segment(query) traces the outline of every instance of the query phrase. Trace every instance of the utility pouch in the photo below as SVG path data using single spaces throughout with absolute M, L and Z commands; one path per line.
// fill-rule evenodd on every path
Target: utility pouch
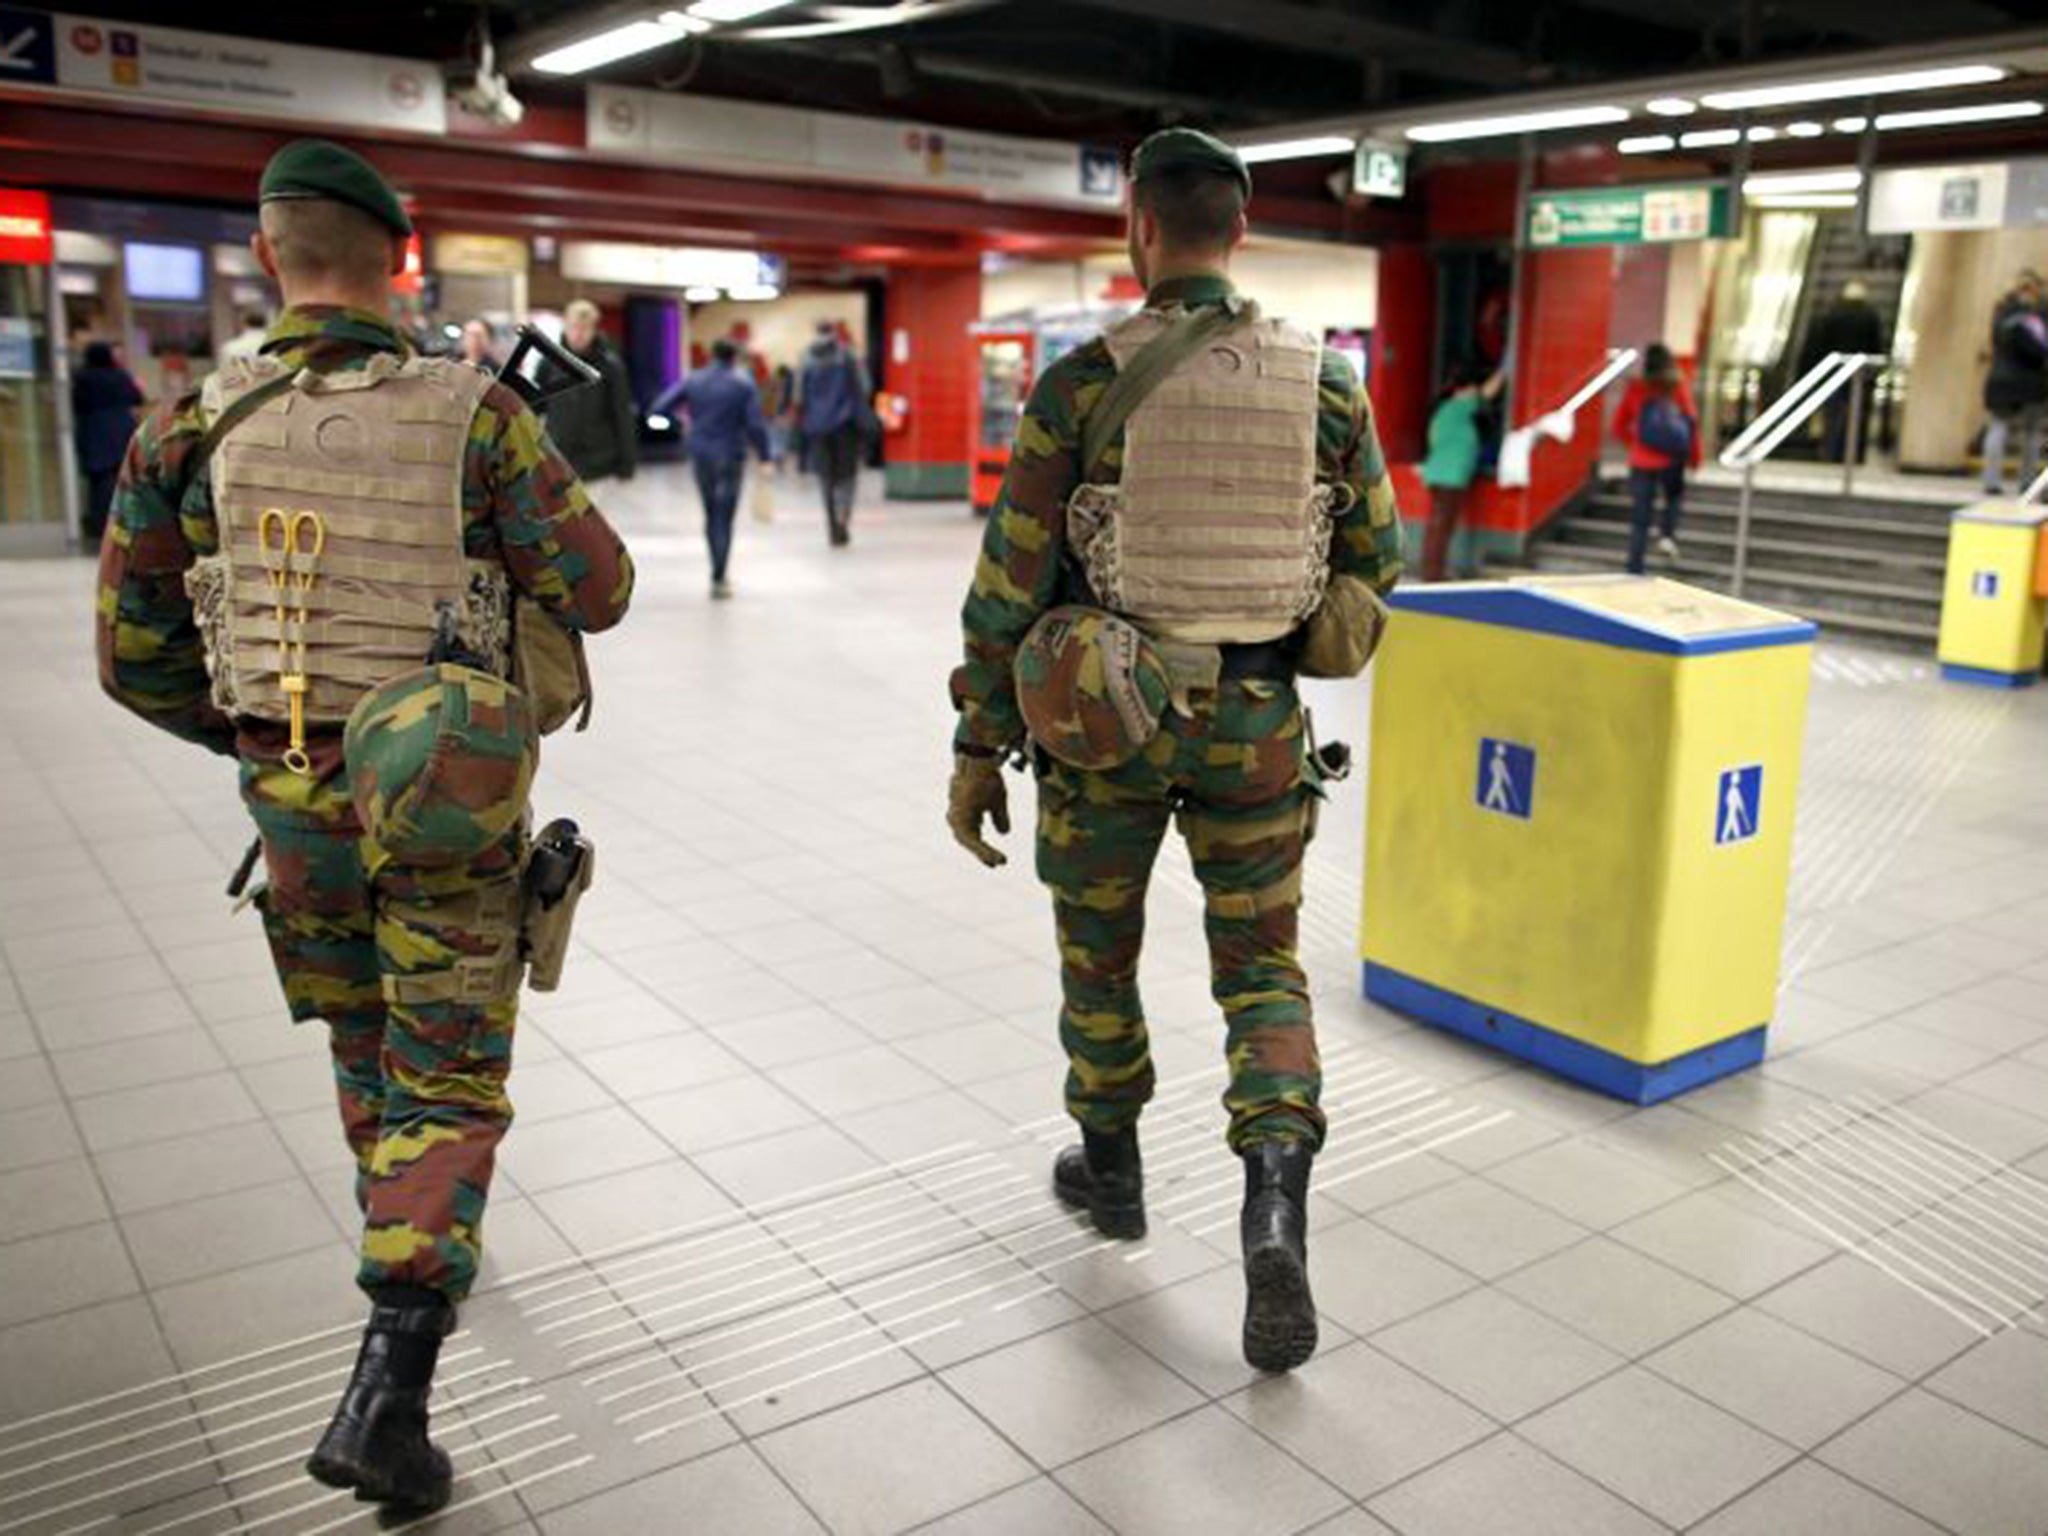
M 524 877 L 519 951 L 528 969 L 527 983 L 534 991 L 552 991 L 558 988 L 578 904 L 594 879 L 594 846 L 571 819 L 559 818 L 542 829 L 530 848 Z
M 533 599 L 521 595 L 515 600 L 513 622 L 513 682 L 527 695 L 540 734 L 548 735 L 576 716 L 578 732 L 587 728 L 594 703 L 581 635 L 564 627 Z
M 1342 679 L 1358 676 L 1370 661 L 1386 631 L 1389 609 L 1367 583 L 1351 575 L 1333 574 L 1320 602 L 1303 627 L 1297 662 L 1302 675 L 1313 678 Z

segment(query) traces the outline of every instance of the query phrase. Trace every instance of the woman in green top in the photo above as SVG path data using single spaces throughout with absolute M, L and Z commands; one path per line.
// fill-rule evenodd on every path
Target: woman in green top
M 1434 410 L 1428 427 L 1428 454 L 1421 467 L 1421 478 L 1430 491 L 1431 505 L 1424 543 L 1423 574 L 1426 581 L 1443 581 L 1451 539 L 1462 517 L 1478 467 L 1482 443 L 1479 414 L 1501 389 L 1505 374 L 1497 369 L 1490 377 L 1468 364 L 1457 369 L 1451 386 Z

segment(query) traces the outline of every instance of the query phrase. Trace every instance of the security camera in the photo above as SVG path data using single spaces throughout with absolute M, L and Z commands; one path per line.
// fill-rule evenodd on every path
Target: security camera
M 487 122 L 508 126 L 515 126 L 523 119 L 524 107 L 512 90 L 507 76 L 496 68 L 494 46 L 487 31 L 480 27 L 473 37 L 470 56 L 444 65 L 444 78 L 448 93 L 460 109 Z

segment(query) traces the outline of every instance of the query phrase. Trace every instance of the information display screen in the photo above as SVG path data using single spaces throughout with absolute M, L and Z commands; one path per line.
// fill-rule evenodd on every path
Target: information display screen
M 197 303 L 205 299 L 203 250 L 194 246 L 128 242 L 123 249 L 128 295 L 133 300 L 147 302 Z

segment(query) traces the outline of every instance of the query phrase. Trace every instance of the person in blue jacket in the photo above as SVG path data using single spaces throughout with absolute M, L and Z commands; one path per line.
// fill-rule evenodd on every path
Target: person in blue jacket
M 712 363 L 696 370 L 663 394 L 652 407 L 653 413 L 680 413 L 688 420 L 690 455 L 703 504 L 712 571 L 712 596 L 723 601 L 733 594 L 727 575 L 747 447 L 752 446 L 757 460 L 765 465 L 772 453 L 759 395 L 753 380 L 739 368 L 740 350 L 732 340 L 721 338 L 712 344 Z
M 867 443 L 876 426 L 866 372 L 858 358 L 842 343 L 835 322 L 819 321 L 817 337 L 806 352 L 798 382 L 797 424 L 809 465 L 821 477 L 830 541 L 835 547 L 848 545 L 858 473 Z

